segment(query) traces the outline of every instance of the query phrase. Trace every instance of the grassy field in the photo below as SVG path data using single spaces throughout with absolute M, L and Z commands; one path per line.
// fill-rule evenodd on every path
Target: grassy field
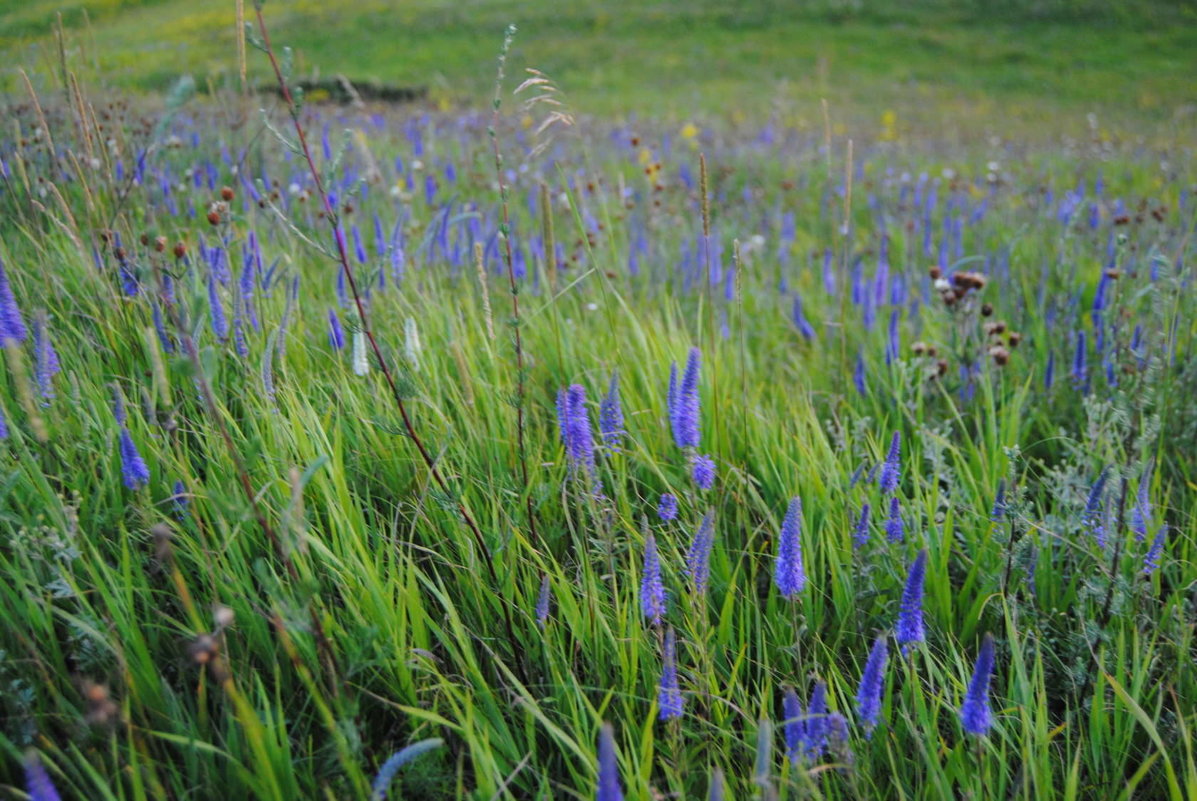
M 152 799 L 668 799 L 1169 799 L 1197 798 L 1197 407 L 1197 170 L 1185 128 L 1192 32 L 1186 6 L 1037 5 L 1020 15 L 933 6 L 902 13 L 808 7 L 786 22 L 781 4 L 570 6 L 408 4 L 375 26 L 374 6 L 265 5 L 274 45 L 297 45 L 299 64 L 435 87 L 433 106 L 357 109 L 311 104 L 298 113 L 314 174 L 284 105 L 240 97 L 228 11 L 168 1 L 94 6 L 90 33 L 69 13 L 68 68 L 86 80 L 67 95 L 45 43 L 53 5 L 0 3 L 10 67 L 30 65 L 38 103 L 16 84 L 0 138 L 0 687 L 0 798 Z M 566 91 L 574 118 L 539 127 L 558 106 L 512 94 L 526 63 L 544 67 Z M 504 24 L 517 10 L 527 17 L 508 60 L 497 123 L 483 108 Z M 213 97 L 124 95 L 171 84 L 181 65 L 217 75 Z M 1002 56 L 983 47 L 997 30 L 1019 32 Z M 255 81 L 270 72 L 265 55 L 249 50 Z
M 300 68 L 429 89 L 435 103 L 474 106 L 489 96 L 493 57 L 506 24 L 519 25 L 512 63 L 542 69 L 560 84 L 578 110 L 597 114 L 686 120 L 695 116 L 757 118 L 772 112 L 818 125 L 822 97 L 839 110 L 879 123 L 881 110 L 893 109 L 921 131 L 974 118 L 1009 126 L 1012 119 L 1042 124 L 1046 117 L 1074 122 L 1092 110 L 1119 123 L 1192 126 L 1197 98 L 1191 79 L 1197 68 L 1197 7 L 1191 3 L 1019 2 L 991 10 L 992 4 L 921 2 L 896 4 L 760 0 L 733 3 L 607 0 L 559 4 L 495 0 L 332 3 L 301 0 L 271 5 L 279 35 L 295 48 Z M 107 85 L 163 91 L 187 70 L 201 83 L 237 83 L 234 3 L 128 2 L 75 2 L 62 14 L 69 49 Z M 7 55 L 4 81 L 15 87 L 15 67 L 39 64 L 46 75 L 58 69 L 59 53 L 51 34 L 62 3 L 45 0 L 0 1 L 0 46 Z M 260 59 L 252 59 L 252 79 L 268 78 Z

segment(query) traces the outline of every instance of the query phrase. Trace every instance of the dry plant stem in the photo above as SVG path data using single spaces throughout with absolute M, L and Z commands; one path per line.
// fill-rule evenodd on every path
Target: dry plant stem
M 500 90 L 502 79 L 502 62 L 507 57 L 505 44 L 492 112 L 492 120 L 489 133 L 500 196 L 501 218 L 500 233 L 504 243 L 504 257 L 512 303 L 514 344 L 517 372 L 516 406 L 517 416 L 517 445 L 528 526 L 534 542 L 543 547 L 536 525 L 530 489 L 525 438 L 525 367 L 522 340 L 518 285 L 514 273 L 510 218 L 507 197 L 507 188 L 502 176 L 502 158 L 498 146 L 497 127 L 499 122 Z
M 299 111 L 285 79 L 270 41 L 260 5 L 256 5 L 255 12 L 264 50 L 269 60 L 294 127 L 306 163 L 321 203 L 334 234 L 338 259 L 354 301 L 362 328 L 393 396 L 408 438 L 414 443 L 421 458 L 439 489 L 447 495 L 452 494 L 431 453 L 417 433 L 391 370 L 380 349 L 369 321 L 347 253 L 343 237 L 338 234 L 338 217 L 332 207 L 319 172 L 314 163 L 303 126 L 299 118 Z M 457 498 L 458 512 L 475 539 L 482 560 L 496 592 L 501 588 L 492 556 L 479 527 L 462 500 Z M 500 600 L 508 637 L 514 651 L 517 643 L 509 607 L 505 601 Z M 521 444 L 522 440 L 522 408 L 521 404 Z M 523 666 L 522 659 L 517 662 Z
M 196 345 L 167 291 L 161 267 L 155 262 L 153 268 L 161 300 L 174 327 L 193 370 L 205 410 L 215 425 L 233 462 L 236 475 L 258 525 L 283 563 L 288 576 L 293 582 L 299 580 L 299 573 L 261 507 L 245 464 L 219 411 L 210 385 L 204 373 Z M 330 675 L 329 685 L 336 696 L 340 694 L 337 661 L 321 621 L 314 608 L 309 603 L 308 610 L 317 646 L 323 657 Z

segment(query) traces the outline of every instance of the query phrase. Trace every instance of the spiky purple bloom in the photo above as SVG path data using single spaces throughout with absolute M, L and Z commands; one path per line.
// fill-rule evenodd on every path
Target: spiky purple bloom
M 328 313 L 329 331 L 329 342 L 331 347 L 335 350 L 339 350 L 343 349 L 345 345 L 343 328 L 335 309 L 330 308 Z
M 598 749 L 598 775 L 596 801 L 623 801 L 623 794 L 620 784 L 616 759 L 613 728 L 610 723 L 603 723 L 601 728 Z
M 812 341 L 815 337 L 816 333 L 813 327 L 804 315 L 802 300 L 795 294 L 792 307 L 792 320 L 802 337 L 807 341 Z
M 801 546 L 802 506 L 800 497 L 794 497 L 790 502 L 786 515 L 782 523 L 778 540 L 778 552 L 775 563 L 774 582 L 783 598 L 792 599 L 804 589 L 806 582 Z
M 1143 574 L 1149 575 L 1159 568 L 1168 529 L 1167 525 L 1162 525 L 1159 530 L 1150 548 L 1145 556 L 1144 561 Z
M 160 304 L 156 302 L 152 302 L 152 317 L 155 330 L 164 352 L 169 354 L 174 352 L 174 344 L 166 329 L 164 322 Z
M 8 439 L 10 432 L 2 409 L 0 409 L 0 440 Z
M 655 537 L 650 533 L 646 542 L 643 562 L 640 592 L 641 608 L 644 615 L 653 625 L 660 625 L 666 610 L 667 594 L 662 582 L 660 561 Z
M 35 752 L 31 751 L 27 756 L 24 763 L 26 782 L 26 786 L 30 801 L 61 801 L 60 796 L 53 784 L 48 773 Z
M 998 522 L 1004 518 L 1007 510 L 1006 503 L 1006 483 L 1003 478 L 999 482 L 993 505 L 991 512 L 991 522 Z
M 687 573 L 692 582 L 694 590 L 699 595 L 704 594 L 709 580 L 709 563 L 714 537 L 713 513 L 708 511 L 704 517 L 694 537 L 687 555 Z
M 679 386 L 676 377 L 676 365 L 672 368 L 670 388 L 670 414 L 671 426 L 675 442 L 679 448 L 698 447 L 700 441 L 699 424 L 699 407 L 698 386 L 701 354 L 698 348 L 692 348 L 689 353 L 687 364 Z
M 662 673 L 658 689 L 659 719 L 663 721 L 680 718 L 684 712 L 684 699 L 680 690 L 676 664 L 676 644 L 674 631 L 671 627 L 665 634 L 663 649 L 663 662 Z
M 1075 353 L 1072 367 L 1071 376 L 1076 384 L 1079 385 L 1083 383 L 1087 373 L 1086 361 L 1087 357 L 1087 343 L 1085 331 L 1081 330 L 1077 332 Z
M 547 622 L 550 611 L 551 597 L 551 588 L 549 575 L 546 573 L 542 578 L 535 610 L 535 614 L 538 627 L 543 630 Z
M 177 480 L 173 486 L 172 490 L 171 503 L 175 511 L 176 515 L 180 520 L 185 519 L 190 500 L 183 480 Z
M 961 723 L 966 733 L 977 736 L 986 735 L 992 726 L 992 715 L 989 702 L 989 686 L 994 663 L 994 644 L 992 635 L 986 634 L 976 661 L 973 674 L 968 686 L 960 712 Z
M 692 457 L 691 463 L 692 469 L 692 477 L 695 484 L 698 488 L 705 491 L 711 489 L 714 483 L 716 472 L 716 468 L 714 460 L 710 456 L 697 454 Z
M 904 525 L 901 513 L 901 505 L 898 497 L 895 494 L 890 501 L 889 516 L 886 522 L 885 526 L 887 541 L 891 543 L 898 543 L 902 541 L 904 537 Z
M 28 335 L 26 327 L 10 283 L 2 262 L 0 262 L 0 345 L 10 339 L 20 342 L 24 342 Z
M 595 476 L 595 463 L 594 442 L 587 410 L 585 388 L 575 383 L 559 393 L 557 406 L 560 429 L 570 467 L 570 474 L 576 479 L 584 477 L 597 480 Z
M 676 496 L 670 493 L 661 494 L 657 509 L 659 519 L 666 522 L 674 520 L 677 516 L 678 512 L 678 502 Z
M 612 373 L 608 391 L 600 403 L 599 416 L 599 424 L 600 432 L 604 445 L 613 450 L 618 450 L 622 440 L 624 422 L 618 384 L 618 373 Z
M 119 452 L 121 460 L 122 480 L 126 487 L 131 490 L 136 490 L 149 483 L 150 475 L 148 467 L 138 451 L 127 428 L 122 425 L 119 440 Z
M 1105 534 L 1101 519 L 1102 515 L 1102 500 L 1109 473 L 1108 468 L 1102 470 L 1098 477 L 1091 486 L 1082 515 L 1082 525 L 1097 541 L 1100 547 L 1105 548 Z
M 229 331 L 228 321 L 219 296 L 214 276 L 210 273 L 208 279 L 208 295 L 210 310 L 210 319 L 212 329 L 219 341 L 224 342 L 228 339 Z
M 33 336 L 34 342 L 35 364 L 35 375 L 39 390 L 43 400 L 43 405 L 48 405 L 48 401 L 54 398 L 53 377 L 60 372 L 60 365 L 57 354 L 50 340 L 44 313 L 35 319 Z
M 788 757 L 796 764 L 802 755 L 802 746 L 805 727 L 804 712 L 800 701 L 794 689 L 787 686 L 783 698 L 783 729 Z
M 853 536 L 853 543 L 856 548 L 862 547 L 868 542 L 871 508 L 870 503 L 866 502 L 862 504 L 860 514 L 854 529 Z
M 879 636 L 875 640 L 864 668 L 856 697 L 858 715 L 866 730 L 866 736 L 870 738 L 880 718 L 886 668 L 888 656 L 885 636 Z
M 884 494 L 893 493 L 898 487 L 900 480 L 900 432 L 894 432 L 888 452 L 880 472 L 879 481 L 880 490 Z
M 924 548 L 917 555 L 909 570 L 906 584 L 901 598 L 899 616 L 896 628 L 897 641 L 902 645 L 904 654 L 911 643 L 923 642 L 925 638 L 923 615 L 923 600 L 925 580 L 927 552 Z
M 1131 528 L 1135 533 L 1137 542 L 1143 542 L 1146 538 L 1148 530 L 1151 524 L 1152 512 L 1152 506 L 1149 495 L 1150 489 L 1150 465 L 1145 468 L 1140 480 L 1136 496 L 1136 502 L 1131 514 Z
M 827 743 L 828 723 L 828 707 L 826 697 L 827 687 L 825 681 L 819 680 L 815 684 L 808 705 L 802 740 L 805 756 L 812 761 L 819 759 L 825 752 Z
M 1055 358 L 1054 352 L 1050 353 L 1045 367 L 1044 378 L 1044 390 L 1050 390 L 1054 382 Z

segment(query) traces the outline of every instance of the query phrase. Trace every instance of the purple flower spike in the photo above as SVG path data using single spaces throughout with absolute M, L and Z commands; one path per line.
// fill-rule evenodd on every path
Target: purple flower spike
M 600 404 L 599 419 L 600 432 L 604 445 L 613 450 L 618 450 L 624 434 L 624 419 L 622 411 L 618 382 L 618 374 L 613 372 L 608 390 Z
M 693 540 L 687 556 L 687 572 L 693 584 L 694 590 L 699 596 L 704 594 L 709 581 L 709 563 L 714 537 L 713 512 L 707 512 Z
M 669 493 L 661 494 L 657 510 L 658 516 L 662 521 L 666 522 L 674 520 L 677 516 L 678 512 L 678 502 L 676 496 Z
M 698 348 L 691 348 L 684 374 L 679 387 L 676 378 L 676 369 L 671 373 L 670 394 L 670 421 L 676 445 L 681 448 L 698 447 L 700 441 L 699 422 L 699 407 L 698 386 L 701 354 Z
M 6 272 L 1 262 L 0 264 L 0 346 L 5 341 L 11 339 L 22 343 L 27 337 L 28 333 Z
M 898 496 L 893 496 L 890 501 L 889 517 L 886 522 L 885 528 L 888 542 L 893 543 L 898 543 L 902 541 L 904 537 L 904 526 L 901 514 L 901 506 Z
M 882 494 L 888 494 L 895 492 L 900 482 L 900 432 L 895 432 L 892 439 L 887 456 L 880 471 L 879 484 Z
M 778 552 L 775 565 L 774 582 L 784 599 L 792 599 L 804 589 L 806 582 L 801 546 L 802 506 L 800 498 L 796 497 L 791 500 L 781 527 L 778 542 Z
M 31 751 L 25 761 L 26 784 L 30 801 L 60 801 L 60 797 L 50 778 L 48 773 L 35 752 Z
M 994 644 L 992 635 L 986 634 L 976 661 L 973 673 L 960 712 L 961 723 L 966 733 L 976 736 L 985 736 L 992 726 L 992 715 L 989 702 L 989 686 L 994 665 Z
M 711 457 L 704 455 L 695 455 L 692 459 L 692 477 L 696 486 L 700 489 L 706 491 L 711 489 L 714 483 L 716 471 L 715 462 Z
M 907 652 L 910 644 L 925 641 L 925 635 L 922 608 L 925 582 L 927 551 L 924 549 L 919 552 L 911 566 L 901 600 L 899 617 L 896 629 L 897 640 L 903 647 L 903 653 Z
M 885 636 L 879 636 L 874 643 L 862 674 L 856 698 L 858 715 L 866 730 L 866 736 L 870 738 L 880 718 L 886 666 L 888 658 Z
M 623 794 L 620 784 L 615 749 L 613 727 L 608 723 L 604 723 L 601 729 L 598 750 L 598 777 L 596 797 L 596 801 L 623 801 Z
M 644 615 L 653 625 L 660 625 L 666 611 L 667 595 L 662 582 L 660 562 L 655 537 L 650 533 L 646 543 L 643 561 L 641 585 L 641 608 Z
M 674 630 L 670 627 L 665 636 L 663 650 L 663 669 L 658 691 L 659 719 L 663 721 L 681 718 L 684 712 L 684 699 L 680 690 L 676 664 L 676 646 Z

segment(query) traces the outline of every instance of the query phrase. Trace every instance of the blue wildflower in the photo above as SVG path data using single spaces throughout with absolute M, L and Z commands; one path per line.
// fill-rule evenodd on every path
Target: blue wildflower
M 656 541 L 654 536 L 650 532 L 646 542 L 643 562 L 640 594 L 641 608 L 644 615 L 653 625 L 660 625 L 666 610 L 667 596 L 661 577 L 661 569 Z
M 47 771 L 35 751 L 30 751 L 26 757 L 24 764 L 25 770 L 26 784 L 30 801 L 60 801 L 61 798 L 53 784 Z
M 699 405 L 698 386 L 701 354 L 698 348 L 691 348 L 685 370 L 679 386 L 676 379 L 676 367 L 671 375 L 670 396 L 670 418 L 675 442 L 679 448 L 697 447 L 700 441 L 699 424 Z
M 597 482 L 595 474 L 595 463 L 594 442 L 587 410 L 585 387 L 575 384 L 558 394 L 558 413 L 561 432 L 570 466 L 570 473 L 576 479 L 584 476 Z
M 858 351 L 853 374 L 853 379 L 855 387 L 860 395 L 864 396 L 867 395 L 866 369 L 862 351 Z
M 676 663 L 676 646 L 674 630 L 671 628 L 666 631 L 663 648 L 663 665 L 661 678 L 658 690 L 659 719 L 663 721 L 682 717 L 684 710 L 684 699 L 680 691 Z
M 879 483 L 880 489 L 883 494 L 893 493 L 898 487 L 900 480 L 900 432 L 894 432 L 888 452 L 880 472 Z
M 39 391 L 43 399 L 43 405 L 48 405 L 48 401 L 54 398 L 53 377 L 60 372 L 60 365 L 57 354 L 50 340 L 44 314 L 38 316 L 35 321 L 34 330 L 35 373 Z
M 991 512 L 991 522 L 998 522 L 1004 518 L 1007 510 L 1006 503 L 1006 481 L 1003 479 L 999 481 L 997 490 Z
M 815 684 L 808 704 L 806 718 L 802 737 L 803 749 L 807 758 L 812 761 L 819 759 L 825 752 L 827 743 L 828 717 L 828 709 L 826 697 L 827 687 L 825 681 L 819 680 Z
M 803 338 L 807 341 L 812 341 L 815 337 L 816 333 L 813 327 L 804 315 L 802 301 L 796 294 L 793 299 L 792 312 L 792 319 L 794 324 Z
M 783 731 L 789 758 L 795 763 L 801 758 L 805 726 L 804 713 L 801 703 L 794 689 L 787 686 L 783 696 Z
M 857 709 L 861 721 L 866 729 L 866 736 L 870 737 L 880 718 L 886 666 L 888 658 L 886 640 L 884 636 L 878 636 L 874 642 L 863 672 L 856 697 Z
M 218 292 L 214 276 L 210 273 L 208 279 L 208 295 L 210 310 L 210 319 L 212 329 L 219 341 L 224 342 L 228 339 L 229 331 L 228 323 Z
M 605 445 L 613 450 L 618 450 L 624 433 L 623 427 L 624 423 L 618 384 L 618 373 L 613 373 L 610 382 L 608 391 L 600 403 L 599 418 L 600 434 Z
M 1150 548 L 1145 556 L 1144 561 L 1143 574 L 1149 575 L 1159 568 L 1167 533 L 1168 526 L 1164 525 L 1160 528 Z
M 1140 480 L 1136 496 L 1136 502 L 1131 514 L 1131 528 L 1135 533 L 1137 542 L 1143 542 L 1146 538 L 1147 532 L 1151 524 L 1153 510 L 1149 495 L 1150 489 L 1150 465 L 1144 469 Z
M 794 497 L 791 501 L 781 527 L 778 542 L 778 552 L 775 564 L 774 581 L 783 598 L 791 599 L 804 589 L 806 582 L 801 546 L 802 506 L 800 497 Z
M 961 723 L 966 733 L 978 736 L 987 734 L 992 725 L 992 715 L 989 702 L 989 686 L 994 665 L 994 644 L 992 635 L 986 634 L 976 661 L 973 674 L 968 686 L 960 712 Z
M 713 513 L 708 511 L 704 517 L 694 537 L 687 555 L 687 573 L 693 584 L 694 591 L 700 595 L 704 594 L 709 580 L 709 561 L 714 539 Z
M 1102 521 L 1102 498 L 1109 474 L 1107 467 L 1099 475 L 1090 488 L 1085 507 L 1082 514 L 1082 525 L 1095 539 L 1103 550 L 1105 545 L 1105 533 Z
M 0 346 L 5 341 L 10 339 L 20 342 L 24 342 L 28 335 L 26 327 L 10 283 L 2 262 L 0 262 Z
M 901 506 L 898 496 L 893 496 L 890 501 L 889 516 L 886 522 L 885 528 L 888 542 L 893 543 L 897 543 L 902 541 L 904 537 L 904 525 L 901 513 Z
M 598 749 L 598 775 L 596 801 L 623 801 L 623 793 L 620 785 L 615 750 L 613 727 L 608 723 L 604 723 L 601 728 Z
M 897 641 L 902 645 L 904 654 L 911 643 L 923 642 L 925 638 L 922 608 L 925 580 L 927 552 L 924 548 L 917 555 L 909 570 L 907 581 L 901 599 L 899 616 L 896 628 Z
M 854 529 L 853 536 L 853 543 L 856 548 L 862 547 L 868 542 L 869 536 L 869 528 L 871 508 L 869 502 L 862 503 L 860 514 Z
M 330 308 L 328 314 L 329 331 L 328 333 L 330 346 L 335 350 L 339 350 L 343 349 L 345 345 L 343 328 L 335 309 Z
M 122 477 L 124 485 L 131 490 L 136 490 L 148 484 L 150 476 L 148 467 L 138 451 L 127 428 L 122 425 L 119 440 L 119 452 L 121 460 Z
M 185 485 L 182 480 L 177 480 L 173 486 L 172 490 L 171 503 L 175 511 L 176 515 L 180 520 L 185 519 L 190 501 Z
M 438 738 L 430 738 L 413 744 L 391 755 L 380 768 L 372 784 L 371 801 L 384 801 L 387 791 L 402 767 L 420 756 L 443 745 L 443 741 Z
M 698 488 L 705 491 L 711 489 L 715 480 L 716 468 L 714 460 L 710 456 L 697 454 L 692 457 L 691 463 L 692 467 L 692 477 L 695 484 Z
M 677 516 L 678 510 L 678 502 L 676 496 L 669 493 L 661 494 L 657 509 L 659 519 L 666 522 L 674 520 Z
M 550 612 L 551 594 L 550 576 L 546 573 L 542 578 L 535 610 L 535 614 L 538 627 L 543 630 L 546 624 Z

